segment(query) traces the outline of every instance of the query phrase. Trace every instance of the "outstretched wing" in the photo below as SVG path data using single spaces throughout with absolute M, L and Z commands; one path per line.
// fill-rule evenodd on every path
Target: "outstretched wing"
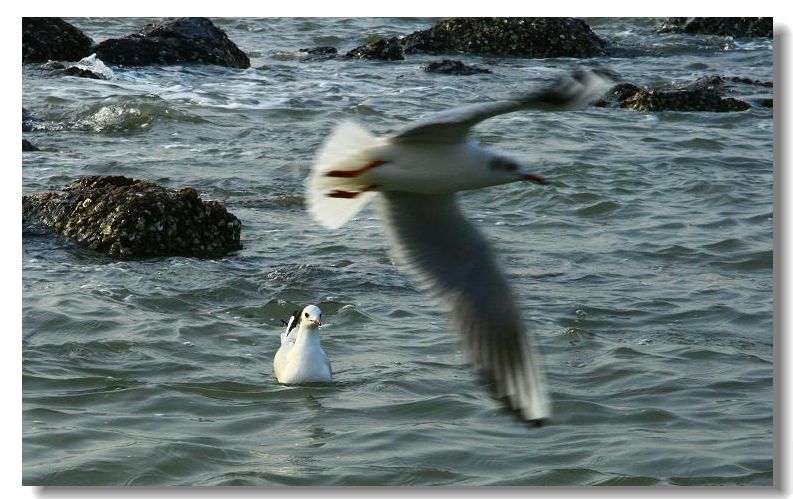
M 497 101 L 464 106 L 436 113 L 389 138 L 396 142 L 433 142 L 457 143 L 465 141 L 469 130 L 478 123 L 493 116 L 523 110 L 532 109 L 559 110 L 576 108 L 594 101 L 601 96 L 614 84 L 602 71 L 576 71 L 560 78 L 547 87 L 512 100 Z
M 420 285 L 428 290 L 449 307 L 453 321 L 463 335 L 466 355 L 469 361 L 482 368 L 487 377 L 494 381 L 498 397 L 504 397 L 511 408 L 520 412 L 524 419 L 540 423 L 552 414 L 539 356 L 523 324 L 511 291 L 486 242 L 473 225 L 462 216 L 452 195 L 427 195 L 392 191 L 383 193 L 381 206 L 388 234 L 399 259 L 414 275 Z

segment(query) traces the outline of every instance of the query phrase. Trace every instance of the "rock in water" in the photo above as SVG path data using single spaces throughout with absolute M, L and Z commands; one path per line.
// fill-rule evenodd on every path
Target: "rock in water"
M 351 50 L 345 55 L 352 57 L 386 60 L 404 60 L 404 54 L 421 53 L 460 53 L 538 58 L 563 57 L 590 57 L 604 55 L 606 42 L 595 34 L 584 21 L 572 18 L 467 18 L 451 18 L 437 23 L 429 29 L 415 32 L 407 36 L 382 39 Z
M 604 99 L 598 101 L 595 105 L 603 107 L 614 106 L 643 111 L 700 111 L 717 112 L 744 111 L 751 107 L 747 102 L 730 97 L 724 99 L 725 85 L 725 80 L 718 76 L 707 76 L 690 83 L 681 83 L 669 84 L 650 89 L 644 88 L 628 83 L 623 83 L 612 88 Z
M 346 57 L 351 57 L 367 59 L 388 60 L 404 60 L 404 55 L 403 42 L 397 37 L 393 37 L 388 39 L 381 39 L 356 48 L 346 53 Z
M 122 38 L 104 40 L 95 47 L 96 56 L 107 64 L 133 65 L 198 63 L 211 64 L 244 69 L 250 67 L 250 61 L 247 55 L 234 44 L 222 30 L 218 28 L 207 18 L 191 17 L 163 21 L 147 25 L 138 33 Z
M 68 237 L 97 251 L 119 258 L 169 256 L 217 257 L 241 248 L 240 239 L 241 222 L 217 201 L 201 201 L 195 189 L 188 187 L 178 191 L 162 187 L 150 182 L 119 176 L 90 176 L 73 181 L 61 191 L 27 195 L 22 198 L 23 221 L 33 223 Z
M 33 62 L 45 62 L 51 59 L 74 60 L 79 60 L 90 53 L 93 41 L 79 29 L 57 17 L 22 17 L 22 63 Z
M 488 69 L 473 66 L 465 65 L 462 61 L 445 59 L 439 62 L 433 62 L 427 65 L 424 69 L 427 72 L 456 75 L 489 74 L 493 72 Z
M 475 54 L 539 58 L 562 57 L 590 57 L 604 55 L 606 42 L 595 34 L 584 21 L 573 18 L 516 17 L 504 18 L 463 18 L 449 18 L 438 23 L 428 30 L 413 33 L 404 38 L 405 52 L 409 54 L 419 52 L 428 53 L 459 52 Z

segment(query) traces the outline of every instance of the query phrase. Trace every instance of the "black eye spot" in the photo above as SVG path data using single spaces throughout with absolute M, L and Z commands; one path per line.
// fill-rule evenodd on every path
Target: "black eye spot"
M 307 319 L 309 317 L 309 313 L 305 313 L 304 315 Z

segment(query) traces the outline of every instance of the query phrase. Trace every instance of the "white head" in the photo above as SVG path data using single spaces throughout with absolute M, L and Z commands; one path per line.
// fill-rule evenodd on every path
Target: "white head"
M 527 168 L 517 160 L 501 154 L 495 154 L 488 159 L 486 166 L 488 170 L 486 174 L 492 181 L 492 185 L 495 185 L 520 181 L 528 181 L 540 184 L 548 184 L 547 180 L 540 176 L 529 172 Z
M 321 320 L 322 312 L 317 306 L 313 305 L 308 305 L 301 311 L 300 320 L 301 325 L 305 324 L 311 328 L 315 328 L 321 325 Z

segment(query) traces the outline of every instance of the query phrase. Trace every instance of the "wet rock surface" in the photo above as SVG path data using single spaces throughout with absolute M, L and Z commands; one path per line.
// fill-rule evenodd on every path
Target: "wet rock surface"
M 719 76 L 706 76 L 689 83 L 681 83 L 669 84 L 650 89 L 641 87 L 628 83 L 619 84 L 612 88 L 604 98 L 597 102 L 595 106 L 606 107 L 612 106 L 643 111 L 702 111 L 717 112 L 744 111 L 752 107 L 748 102 L 731 97 L 724 97 L 725 93 L 733 90 L 730 82 L 764 87 L 773 86 L 773 82 L 763 82 L 740 77 L 726 78 Z M 762 101 L 758 105 L 765 105 Z
M 244 69 L 250 67 L 250 61 L 247 55 L 234 44 L 222 30 L 218 28 L 207 18 L 191 17 L 161 21 L 147 25 L 138 32 L 126 37 L 106 40 L 95 46 L 94 50 L 99 58 L 107 64 L 131 65 L 198 63 L 211 64 Z
M 378 40 L 356 48 L 349 51 L 345 54 L 347 57 L 382 60 L 404 60 L 404 53 L 403 40 L 397 37 Z
M 692 18 L 679 17 L 667 19 L 659 31 L 663 32 L 686 33 L 691 34 L 703 34 L 729 36 L 740 38 L 745 37 L 773 37 L 773 18 L 767 17 L 696 17 Z
M 539 58 L 562 57 L 593 57 L 605 54 L 606 42 L 594 33 L 584 21 L 572 18 L 451 18 L 437 23 L 429 29 L 415 32 L 406 36 L 381 39 L 349 51 L 346 55 L 350 57 L 385 60 L 403 60 L 406 54 L 423 53 L 433 54 L 446 53 L 459 53 Z
M 338 50 L 334 47 L 330 46 L 317 46 L 319 47 L 304 48 L 298 49 L 303 61 L 308 62 L 324 61 L 336 58 L 338 54 Z
M 22 17 L 22 63 L 35 62 L 44 62 L 51 59 L 78 60 L 90 53 L 93 41 L 79 29 L 57 17 Z
M 432 62 L 423 69 L 427 72 L 456 75 L 488 74 L 492 74 L 491 70 L 474 66 L 470 66 L 465 64 L 461 61 L 444 59 L 444 60 L 437 62 Z
M 318 46 L 320 47 L 304 48 L 299 49 L 299 52 L 305 53 L 309 55 L 333 55 L 337 54 L 337 48 L 330 46 Z
M 92 249 L 114 257 L 125 258 L 167 256 L 217 257 L 241 248 L 240 239 L 241 222 L 218 202 L 201 200 L 195 189 L 189 187 L 176 191 L 146 181 L 120 176 L 89 176 L 71 182 L 60 192 L 37 193 L 23 196 L 22 202 L 23 222 L 34 224 L 70 238 Z
M 584 21 L 573 18 L 514 17 L 509 18 L 453 18 L 439 22 L 427 30 L 416 32 L 404 38 L 405 53 L 428 53 L 457 52 L 486 55 L 514 56 L 536 58 L 565 57 L 590 57 L 604 55 L 606 42 L 595 34 Z
M 76 66 L 67 66 L 57 61 L 49 60 L 41 68 L 55 72 L 59 74 L 95 79 L 106 79 L 105 77 L 90 70 Z

